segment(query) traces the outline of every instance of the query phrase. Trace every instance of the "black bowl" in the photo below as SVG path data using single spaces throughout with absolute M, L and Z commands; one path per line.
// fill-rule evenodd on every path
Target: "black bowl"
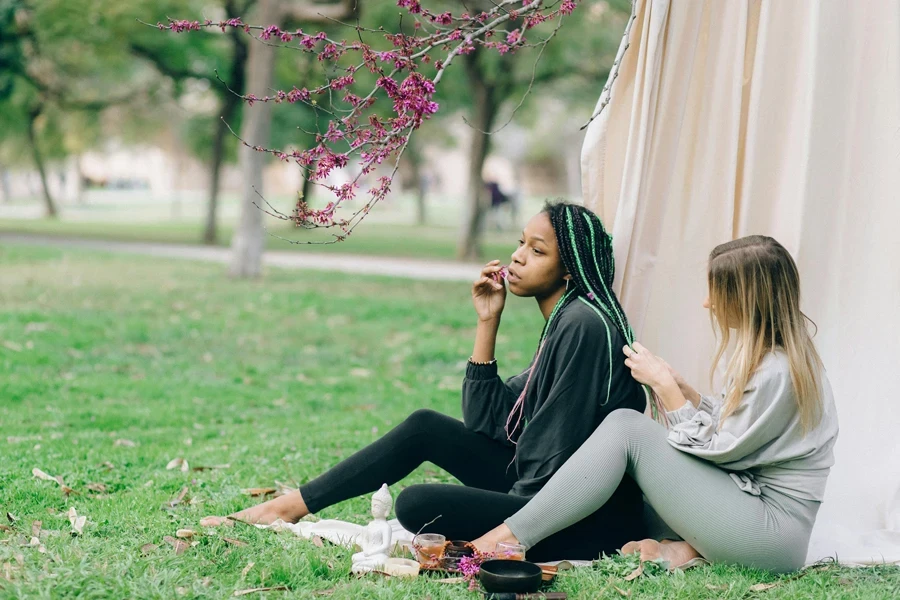
M 485 561 L 480 567 L 479 578 L 486 591 L 490 593 L 521 593 L 538 592 L 542 582 L 542 570 L 538 565 L 525 561 L 496 559 Z

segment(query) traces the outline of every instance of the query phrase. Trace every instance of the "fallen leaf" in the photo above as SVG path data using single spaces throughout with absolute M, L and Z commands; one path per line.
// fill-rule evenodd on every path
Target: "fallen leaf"
M 196 532 L 190 529 L 178 529 L 176 532 L 176 538 L 187 539 L 193 538 L 196 534 Z
M 175 553 L 177 555 L 183 554 L 185 550 L 189 549 L 189 544 L 181 540 L 176 539 L 170 536 L 164 536 L 164 541 L 168 543 L 174 547 Z
M 7 525 L 3 524 L 0 524 L 0 531 L 2 531 L 7 532 L 12 531 L 12 528 Z
M 727 590 L 729 586 L 720 585 L 706 584 L 706 588 L 712 591 L 720 591 Z
M 34 520 L 32 524 L 32 528 L 31 529 L 33 537 L 40 537 L 42 526 L 42 521 L 38 520 Z
M 187 496 L 189 488 L 186 486 L 181 489 L 176 497 L 172 500 L 163 505 L 163 509 L 169 509 L 174 508 L 185 501 L 185 497 Z
M 201 466 L 194 466 L 191 470 L 196 472 L 199 471 L 213 470 L 226 469 L 230 468 L 230 464 L 221 464 L 223 465 Z
M 630 591 L 627 591 L 615 586 L 612 587 L 623 597 L 630 597 L 631 593 Z
M 137 445 L 136 443 L 130 440 L 126 439 L 118 439 L 113 443 L 114 447 L 136 447 Z
M 100 493 L 106 493 L 107 489 L 106 485 L 102 483 L 89 483 L 86 487 L 88 490 Z
M 20 352 L 23 350 L 21 345 L 11 341 L 4 341 L 3 346 L 12 351 L 16 352 Z
M 16 517 L 9 512 L 6 512 L 6 517 L 10 523 L 15 523 L 19 520 Z
M 183 472 L 187 472 L 190 468 L 188 462 L 183 458 L 179 457 L 171 460 L 166 466 L 166 469 L 169 470 L 179 469 Z
M 643 562 L 634 571 L 624 578 L 625 581 L 631 581 L 639 577 L 643 574 Z
M 107 471 L 111 471 L 115 468 L 114 464 L 109 461 L 104 461 L 100 466 L 104 467 Z
M 246 542 L 239 540 L 231 538 L 223 537 L 223 540 L 230 544 L 235 545 L 233 546 L 244 547 L 249 545 Z
M 253 561 L 250 561 L 244 568 L 241 572 L 241 578 L 245 577 L 255 564 Z
M 200 519 L 200 527 L 217 527 L 219 526 L 234 527 L 234 521 L 226 517 L 214 516 L 208 516 Z
M 46 330 L 49 324 L 42 322 L 29 322 L 26 326 L 24 330 L 26 334 L 33 332 L 41 332 Z
M 278 489 L 271 487 L 267 487 L 265 488 L 255 488 L 241 489 L 242 493 L 246 494 L 252 497 L 266 496 L 267 495 L 274 494 Z
M 757 592 L 764 591 L 777 587 L 780 583 L 759 583 L 761 584 L 756 584 L 750 587 L 749 591 L 753 592 Z
M 60 481 L 56 477 L 52 476 L 37 468 L 33 468 L 32 471 L 33 476 L 38 479 L 48 481 L 52 481 L 61 485 Z
M 28 545 L 34 548 L 37 548 L 39 553 L 46 554 L 46 549 L 41 543 L 38 537 L 32 537 Z
M 321 590 L 313 592 L 313 596 L 331 596 L 336 590 L 336 588 L 330 588 L 325 590 Z
M 313 544 L 314 545 L 319 548 L 323 548 L 324 544 L 322 538 L 317 535 L 313 535 L 311 539 L 311 540 Z
M 235 591 L 233 596 L 237 597 L 251 594 L 259 592 L 278 591 L 289 591 L 289 588 L 286 586 L 276 586 L 274 587 L 268 587 L 252 588 L 243 590 Z
M 146 555 L 152 552 L 158 548 L 158 545 L 152 543 L 148 543 L 141 546 L 140 550 L 142 554 Z
M 355 368 L 350 371 L 350 375 L 353 377 L 366 378 L 370 377 L 372 375 L 372 371 L 367 369 L 361 368 Z
M 463 577 L 452 577 L 448 578 L 437 580 L 437 583 L 446 584 L 454 584 L 463 583 L 467 580 Z
M 86 523 L 87 517 L 78 515 L 75 508 L 71 507 L 68 512 L 67 515 L 72 526 L 72 531 L 73 535 L 82 535 L 84 527 Z

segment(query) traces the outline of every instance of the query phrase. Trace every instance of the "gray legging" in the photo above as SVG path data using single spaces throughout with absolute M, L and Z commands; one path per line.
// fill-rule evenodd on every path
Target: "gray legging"
M 606 503 L 626 473 L 632 477 L 645 494 L 647 501 L 668 526 L 710 561 L 732 563 L 778 572 L 796 570 L 804 565 L 811 531 L 819 506 L 819 502 L 797 499 L 763 486 L 761 496 L 754 496 L 739 489 L 728 473 L 711 463 L 680 451 L 668 443 L 666 428 L 645 416 L 631 410 L 617 410 L 610 414 L 592 435 L 529 503 L 506 521 L 513 534 L 528 547 L 581 520 Z

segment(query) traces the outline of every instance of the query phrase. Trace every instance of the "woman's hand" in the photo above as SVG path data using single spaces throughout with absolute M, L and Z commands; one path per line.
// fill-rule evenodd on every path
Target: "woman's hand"
M 626 346 L 622 349 L 626 356 L 625 364 L 631 371 L 633 378 L 640 383 L 647 385 L 657 391 L 671 384 L 677 385 L 676 374 L 664 360 L 656 356 L 636 341 L 632 347 Z
M 504 308 L 507 291 L 502 280 L 497 281 L 502 267 L 499 260 L 490 261 L 482 270 L 480 278 L 473 283 L 472 292 L 473 304 L 480 321 L 495 321 L 499 319 Z

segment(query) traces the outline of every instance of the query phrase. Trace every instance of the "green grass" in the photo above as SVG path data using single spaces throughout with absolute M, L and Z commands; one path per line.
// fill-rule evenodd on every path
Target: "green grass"
M 267 249 L 411 258 L 455 259 L 457 231 L 456 227 L 422 226 L 375 223 L 363 223 L 347 240 L 338 243 L 309 245 L 288 242 L 273 236 L 267 236 Z M 104 240 L 199 244 L 202 237 L 202 226 L 188 222 L 130 223 L 124 222 L 71 221 L 40 219 L 0 219 L 0 232 L 27 233 L 57 236 L 81 237 Z M 514 251 L 519 232 L 485 232 L 482 248 L 482 258 L 506 258 Z M 330 233 L 323 231 L 310 232 L 281 224 L 269 227 L 272 234 L 298 242 L 314 240 L 322 241 L 332 239 Z M 231 227 L 223 226 L 219 233 L 219 245 L 229 245 L 232 233 Z
M 474 331 L 466 286 L 271 270 L 263 282 L 230 282 L 216 266 L 6 245 L 0 253 L 0 523 L 8 510 L 17 520 L 9 531 L 0 531 L 0 598 L 223 598 L 248 587 L 287 586 L 290 591 L 268 593 L 271 598 L 389 598 L 476 599 L 480 595 L 423 576 L 413 581 L 348 577 L 350 551 L 246 527 L 207 531 L 180 556 L 163 540 L 181 528 L 197 529 L 201 516 L 227 513 L 250 503 L 241 488 L 301 482 L 378 437 L 416 408 L 429 407 L 459 416 L 458 388 Z M 573 598 L 893 598 L 900 594 L 900 571 L 892 567 L 857 569 L 826 567 L 789 580 L 753 570 L 716 566 L 671 576 L 659 574 L 623 581 L 633 564 L 621 557 L 562 574 L 553 586 Z M 511 300 L 498 349 L 506 371 L 524 367 L 532 351 L 540 320 L 530 301 Z M 329 509 L 321 515 L 366 522 L 368 500 L 360 498 Z M 228 468 L 184 473 L 164 468 L 175 457 L 184 457 L 193 467 L 229 464 Z M 66 498 L 57 484 L 32 477 L 34 467 L 58 476 L 78 493 Z M 82 536 L 72 537 L 66 513 L 72 507 L 89 519 Z M 403 483 L 450 480 L 427 465 Z M 187 486 L 185 502 L 170 510 L 162 507 Z M 43 522 L 37 546 L 29 546 L 34 520 Z M 106 485 L 106 492 L 88 491 L 91 482 Z M 779 584 L 765 591 L 752 591 L 760 583 Z M 224 537 L 242 540 L 247 546 L 230 544 Z

